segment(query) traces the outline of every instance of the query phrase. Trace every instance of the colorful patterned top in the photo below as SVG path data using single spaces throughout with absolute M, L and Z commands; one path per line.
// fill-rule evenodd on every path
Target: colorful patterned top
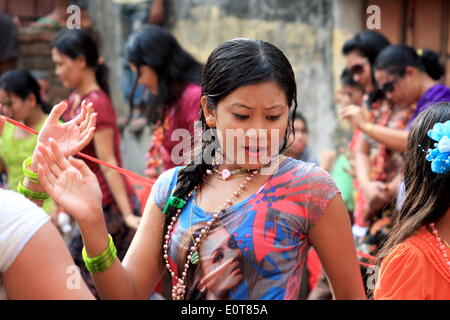
M 329 203 L 339 192 L 328 173 L 312 163 L 307 163 L 291 158 L 286 158 L 258 192 L 246 199 L 229 207 L 217 220 L 200 246 L 200 263 L 195 269 L 191 267 L 188 277 L 190 279 L 186 299 L 298 299 L 300 290 L 302 269 L 305 267 L 306 257 L 311 246 L 306 235 L 319 220 Z M 190 230 L 192 218 L 192 228 L 195 238 L 205 223 L 211 219 L 213 213 L 204 211 L 196 205 L 192 196 L 184 207 L 180 216 L 174 227 L 169 244 L 169 259 L 172 270 L 182 271 L 192 240 Z M 183 167 L 178 166 L 163 173 L 158 179 L 152 190 L 151 197 L 161 210 L 165 207 L 166 202 L 176 184 L 178 171 Z

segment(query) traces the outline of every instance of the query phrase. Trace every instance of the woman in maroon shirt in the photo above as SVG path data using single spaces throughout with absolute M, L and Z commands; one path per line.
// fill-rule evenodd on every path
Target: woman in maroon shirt
M 137 73 L 137 77 L 134 86 L 138 83 L 150 89 L 154 97 L 147 111 L 150 123 L 154 124 L 151 146 L 147 156 L 147 168 L 146 175 L 152 178 L 156 178 L 162 172 L 182 163 L 183 154 L 172 154 L 175 145 L 183 141 L 174 141 L 170 138 L 174 129 L 187 129 L 192 137 L 194 129 L 194 122 L 198 117 L 200 109 L 201 87 L 201 75 L 202 65 L 183 49 L 175 38 L 167 31 L 159 26 L 147 25 L 131 36 L 127 43 L 126 49 L 127 59 L 131 69 Z M 133 109 L 133 103 L 134 87 L 130 99 L 130 105 Z
M 69 108 L 62 117 L 66 121 L 73 119 L 81 110 L 81 101 L 86 100 L 93 103 L 94 110 L 97 114 L 97 123 L 93 141 L 82 150 L 82 152 L 114 166 L 122 166 L 120 151 L 120 135 L 116 123 L 116 115 L 109 94 L 109 88 L 107 79 L 108 71 L 106 66 L 101 60 L 96 43 L 88 33 L 82 30 L 63 30 L 57 34 L 52 43 L 52 58 L 56 65 L 55 72 L 66 88 L 74 89 L 68 100 Z M 130 243 L 141 218 L 136 215 L 138 211 L 133 190 L 130 184 L 120 174 L 109 168 L 87 161 L 86 163 L 96 175 L 100 185 L 103 196 L 102 203 L 109 231 L 118 247 L 118 256 L 122 259 Z M 75 261 L 82 271 L 88 284 L 95 290 L 81 257 L 82 243 L 80 232 L 76 232 L 70 243 L 70 249 Z

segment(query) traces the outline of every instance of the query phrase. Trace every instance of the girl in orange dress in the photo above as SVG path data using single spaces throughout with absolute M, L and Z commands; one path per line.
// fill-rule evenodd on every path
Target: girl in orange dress
M 442 103 L 429 108 L 414 121 L 408 141 L 404 172 L 406 192 L 406 199 L 400 210 L 393 215 L 394 222 L 393 229 L 380 253 L 381 267 L 374 295 L 375 299 L 422 299 L 433 300 L 450 299 L 450 198 L 448 194 L 450 187 L 450 103 Z

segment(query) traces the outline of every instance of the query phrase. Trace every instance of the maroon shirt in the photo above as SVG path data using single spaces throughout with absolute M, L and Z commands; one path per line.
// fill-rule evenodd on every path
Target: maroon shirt
M 122 167 L 122 163 L 120 151 L 120 133 L 116 123 L 116 114 L 109 97 L 103 90 L 95 90 L 88 93 L 81 98 L 79 103 L 75 105 L 76 94 L 72 93 L 69 97 L 68 101 L 69 109 L 64 113 L 63 118 L 65 122 L 69 121 L 77 116 L 81 111 L 81 101 L 86 100 L 93 103 L 94 110 L 97 114 L 96 127 L 96 131 L 108 128 L 112 128 L 114 132 L 113 142 L 114 154 L 119 167 Z M 115 202 L 114 198 L 105 178 L 98 164 L 82 158 L 97 177 L 103 195 L 102 204 L 104 206 L 111 204 Z M 93 139 L 81 152 L 98 159 Z M 130 206 L 134 207 L 131 197 L 134 193 L 133 189 L 130 183 L 122 176 L 130 199 Z

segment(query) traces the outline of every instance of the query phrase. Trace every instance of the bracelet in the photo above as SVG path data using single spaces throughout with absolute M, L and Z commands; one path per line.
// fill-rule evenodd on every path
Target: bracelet
M 24 176 L 34 183 L 39 184 L 39 177 L 37 172 L 35 172 L 31 171 L 28 167 L 31 165 L 32 161 L 32 155 L 24 160 L 22 167 Z
M 87 270 L 91 273 L 99 273 L 104 271 L 110 267 L 113 264 L 117 257 L 117 251 L 113 240 L 111 235 L 109 233 L 109 243 L 107 249 L 99 255 L 95 257 L 91 258 L 88 257 L 85 247 L 83 247 L 82 252 L 82 257 L 86 266 Z
M 35 192 L 31 190 L 24 187 L 21 181 L 19 181 L 19 184 L 17 188 L 17 192 L 23 195 L 32 200 L 41 201 L 43 201 L 49 198 L 49 196 L 47 193 L 43 192 Z

